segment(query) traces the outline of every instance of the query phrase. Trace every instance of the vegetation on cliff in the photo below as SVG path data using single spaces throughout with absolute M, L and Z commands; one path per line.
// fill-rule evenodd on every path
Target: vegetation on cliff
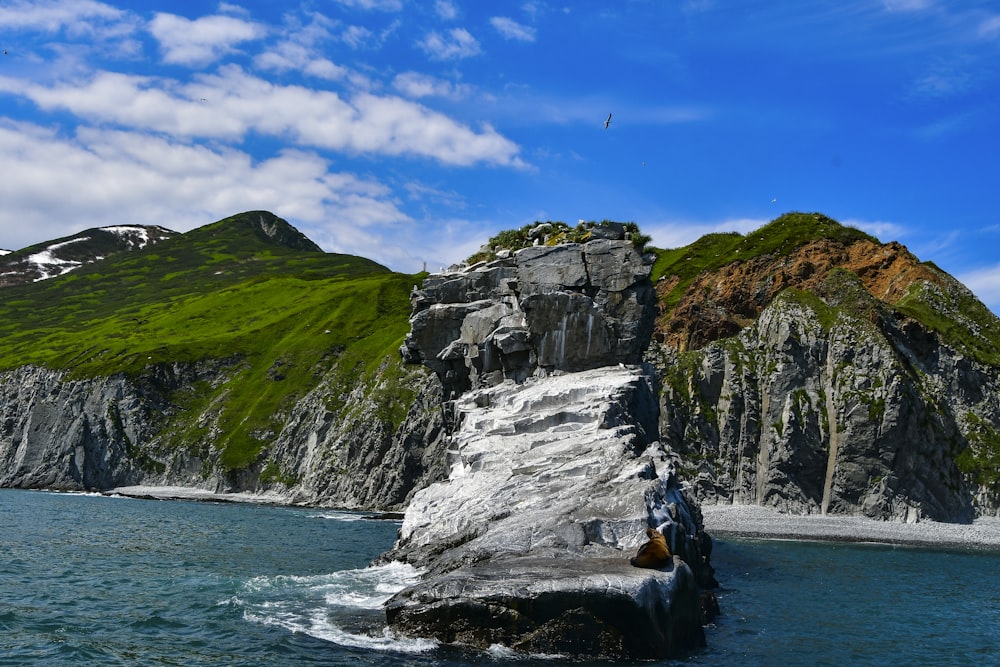
M 325 253 L 287 223 L 266 212 L 245 213 L 80 267 L 61 277 L 0 288 L 0 371 L 36 365 L 65 373 L 67 379 L 127 377 L 132 386 L 149 387 L 151 424 L 142 447 L 130 442 L 128 457 L 139 469 L 163 473 L 163 461 L 192 461 L 199 474 L 233 473 L 249 487 L 259 481 L 293 486 L 304 473 L 294 463 L 327 431 L 351 433 L 321 452 L 314 471 L 315 498 L 328 492 L 329 479 L 356 475 L 386 460 L 384 447 L 401 432 L 407 440 L 398 447 L 418 452 L 420 432 L 407 410 L 417 404 L 417 369 L 400 364 L 397 350 L 409 329 L 410 291 L 423 275 L 401 275 L 366 259 Z M 780 357 L 765 346 L 754 352 L 742 348 L 740 332 L 751 332 L 769 306 L 774 322 L 790 322 L 790 313 L 806 313 L 816 337 L 855 337 L 846 349 L 865 348 L 885 363 L 896 359 L 914 393 L 921 394 L 921 418 L 913 422 L 922 443 L 928 434 L 944 433 L 946 465 L 956 465 L 983 488 L 997 489 L 996 461 L 999 450 L 995 412 L 970 399 L 946 419 L 922 405 L 940 406 L 957 371 L 970 387 L 1000 366 L 1000 321 L 958 282 L 896 243 L 886 243 L 817 213 L 788 213 L 751 234 L 710 234 L 683 248 L 659 251 L 652 270 L 660 309 L 656 335 L 671 352 L 663 357 L 662 387 L 678 400 L 663 410 L 673 415 L 661 424 L 661 437 L 704 443 L 692 448 L 706 465 L 725 456 L 705 448 L 722 437 L 721 415 L 738 396 L 715 389 L 720 374 L 703 351 L 723 350 L 735 376 L 749 388 L 762 377 L 779 378 Z M 497 234 L 470 263 L 535 245 L 627 236 L 639 248 L 649 241 L 633 223 L 539 223 Z M 804 408 L 800 378 L 793 378 L 762 423 L 772 425 L 780 442 L 806 433 L 821 450 L 836 411 L 828 402 L 835 394 L 820 382 Z M 857 371 L 859 387 L 838 390 L 861 407 L 851 413 L 880 424 L 889 383 Z M 872 475 L 871 486 L 900 484 L 889 475 Z M 847 378 L 842 363 L 815 372 Z M 398 461 L 399 470 L 424 464 Z
M 181 362 L 224 360 L 231 368 L 222 386 L 192 386 L 172 399 L 185 409 L 166 430 L 178 448 L 206 440 L 206 431 L 216 429 L 221 464 L 230 469 L 243 468 L 255 459 L 267 437 L 279 429 L 282 415 L 317 382 L 319 374 L 336 365 L 345 393 L 376 371 L 388 355 L 393 357 L 408 328 L 409 290 L 419 277 L 394 273 L 372 261 L 356 257 L 325 253 L 284 221 L 268 213 L 252 212 L 234 216 L 133 252 L 118 255 L 51 280 L 5 288 L 0 309 L 0 370 L 33 364 L 67 372 L 72 379 L 124 373 L 134 377 L 155 374 L 155 369 Z M 401 422 L 412 395 L 384 398 L 386 417 Z M 391 375 L 405 372 L 396 365 L 382 370 Z M 191 415 L 211 415 L 211 419 L 193 419 Z
M 787 213 L 750 234 L 726 233 L 706 235 L 686 247 L 658 251 L 651 277 L 657 284 L 661 312 L 658 321 L 658 337 L 681 349 L 698 348 L 714 340 L 730 337 L 755 320 L 762 310 L 786 289 L 802 290 L 820 297 L 834 312 L 843 309 L 851 313 L 882 311 L 880 317 L 911 318 L 940 336 L 943 342 L 987 365 L 1000 365 L 1000 320 L 959 283 L 929 262 L 921 262 L 898 243 L 884 243 L 860 230 L 843 225 L 820 213 Z
M 504 251 L 513 252 L 532 245 L 537 241 L 545 245 L 552 246 L 564 243 L 585 243 L 594 237 L 594 229 L 620 226 L 626 237 L 632 241 L 637 250 L 643 251 L 651 239 L 648 235 L 643 235 L 635 222 L 618 223 L 606 219 L 600 222 L 592 221 L 582 221 L 574 227 L 560 221 L 535 222 L 513 230 L 505 230 L 490 238 L 486 244 L 466 260 L 469 265 L 484 261 L 491 261 L 497 258 L 497 253 Z

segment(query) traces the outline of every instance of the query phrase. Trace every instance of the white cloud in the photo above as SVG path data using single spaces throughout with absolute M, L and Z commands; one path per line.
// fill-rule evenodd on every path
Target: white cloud
M 324 44 L 335 39 L 331 31 L 337 24 L 323 15 L 315 13 L 308 16 L 308 21 L 303 23 L 298 16 L 290 15 L 286 18 L 281 34 L 281 38 L 274 46 L 268 47 L 254 58 L 254 65 L 261 70 L 282 73 L 292 71 L 299 72 L 322 79 L 338 81 L 352 78 L 357 74 L 343 66 L 335 63 L 325 56 Z
M 718 222 L 670 222 L 666 221 L 640 224 L 642 232 L 652 237 L 652 245 L 657 248 L 668 249 L 682 247 L 690 244 L 707 234 L 714 233 L 737 232 L 743 234 L 749 233 L 769 223 L 770 219 L 740 218 L 734 218 Z
M 461 99 L 467 97 L 471 93 L 472 87 L 467 85 L 458 84 L 417 72 L 404 72 L 397 75 L 393 80 L 392 87 L 407 97 L 415 98 L 432 97 L 440 97 L 452 99 Z
M 402 0 L 333 0 L 337 3 L 349 8 L 370 11 L 374 10 L 381 11 L 398 11 L 403 8 L 403 4 Z
M 1000 314 L 1000 263 L 993 266 L 977 269 L 956 276 L 957 279 L 967 287 L 985 304 L 996 314 Z
M 23 0 L 17 0 L 6 4 L 0 11 L 0 27 L 15 29 L 33 29 L 51 32 L 56 32 L 64 28 L 73 28 L 81 23 L 96 20 L 115 21 L 125 18 L 126 12 L 109 5 L 91 0 L 54 0 L 47 2 L 38 2 Z
M 352 25 L 345 29 L 341 35 L 342 41 L 356 50 L 364 46 L 372 40 L 373 33 L 365 27 Z
M 0 124 L 0 153 L 19 166 L 0 180 L 0 199 L 5 203 L 0 215 L 0 238 L 5 246 L 20 248 L 44 238 L 56 238 L 92 226 L 125 223 L 159 224 L 182 232 L 243 210 L 265 209 L 316 230 L 317 236 L 344 239 L 337 248 L 382 261 L 398 249 L 367 247 L 359 239 L 362 233 L 391 235 L 390 229 L 412 221 L 396 204 L 390 190 L 384 184 L 345 173 L 330 172 L 328 161 L 311 152 L 287 151 L 258 162 L 240 150 L 190 145 L 135 132 L 83 129 L 73 138 L 61 137 L 50 129 L 29 124 L 4 122 Z
M 333 62 L 326 58 L 318 56 L 316 52 L 307 46 L 294 42 L 287 41 L 277 44 L 273 49 L 263 52 L 254 58 L 254 64 L 262 70 L 278 72 L 297 71 L 322 79 L 333 80 L 342 80 L 347 78 L 350 72 L 347 68 Z
M 454 20 L 457 18 L 458 14 L 457 10 L 454 4 L 451 0 L 436 0 L 435 5 L 435 11 L 440 18 L 444 20 Z
M 893 241 L 897 241 L 907 236 L 909 232 L 908 228 L 897 223 L 881 221 L 868 221 L 853 219 L 841 220 L 842 225 L 853 227 L 861 230 L 877 238 L 884 243 Z
M 491 17 L 490 22 L 497 31 L 505 38 L 509 40 L 515 40 L 529 42 L 535 41 L 536 37 L 536 30 L 530 26 L 526 26 L 506 17 Z
M 428 34 L 418 45 L 432 58 L 442 60 L 461 59 L 481 54 L 481 48 L 477 40 L 465 28 L 453 28 L 445 36 L 435 31 Z
M 889 12 L 916 12 L 925 10 L 931 8 L 935 4 L 935 0 L 883 0 L 882 4 Z
M 1000 36 L 1000 15 L 993 15 L 984 19 L 980 22 L 978 30 L 979 36 L 985 39 L 992 39 Z
M 916 81 L 913 87 L 913 96 L 924 98 L 936 98 L 940 99 L 962 94 L 976 87 L 976 72 L 978 68 L 974 60 L 967 58 L 954 58 L 950 60 L 940 60 L 930 65 Z
M 217 15 L 203 17 L 193 20 L 180 16 L 158 12 L 149 25 L 150 31 L 159 42 L 166 63 L 194 66 L 209 63 L 232 51 L 237 44 L 261 38 L 266 34 L 267 30 L 263 25 L 230 16 Z
M 301 146 L 350 152 L 427 157 L 447 164 L 464 166 L 479 163 L 523 167 L 518 146 L 487 125 L 477 131 L 423 105 L 394 96 L 377 96 L 362 91 L 346 101 L 334 91 L 314 90 L 301 86 L 281 86 L 251 75 L 232 65 L 213 75 L 199 75 L 192 83 L 181 84 L 174 81 L 100 71 L 90 81 L 63 83 L 51 87 L 0 77 L 0 89 L 27 97 L 46 110 L 64 110 L 98 123 L 114 123 L 131 129 L 163 133 L 174 137 L 240 140 L 250 131 L 287 139 Z

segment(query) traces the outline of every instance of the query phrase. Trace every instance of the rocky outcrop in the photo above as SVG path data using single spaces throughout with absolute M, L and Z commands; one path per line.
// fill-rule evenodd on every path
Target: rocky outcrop
M 418 636 L 434 636 L 440 641 L 484 648 L 499 645 L 527 654 L 600 657 L 621 660 L 655 659 L 678 654 L 703 642 L 700 617 L 691 614 L 697 589 L 688 566 L 677 556 L 669 571 L 639 570 L 620 557 L 559 560 L 548 558 L 505 559 L 474 564 L 426 582 L 393 599 L 387 606 L 387 617 L 394 628 L 404 627 Z
M 652 257 L 639 255 L 630 241 L 602 239 L 587 243 L 529 247 L 494 262 L 478 264 L 460 271 L 429 276 L 412 295 L 411 329 L 401 351 L 407 361 L 427 364 L 442 380 L 449 397 L 471 388 L 492 385 L 509 378 L 517 383 L 539 373 L 585 370 L 620 363 L 639 363 L 649 341 L 655 315 L 655 293 L 648 279 Z
M 702 643 L 701 586 L 711 586 L 710 541 L 701 529 L 700 515 L 683 493 L 666 450 L 658 443 L 655 380 L 638 362 L 649 343 L 655 309 L 648 262 L 627 241 L 600 239 L 586 243 L 529 247 L 499 260 L 428 278 L 412 296 L 411 331 L 401 352 L 410 362 L 423 362 L 442 378 L 449 415 L 448 478 L 416 493 L 407 508 L 398 542 L 382 559 L 409 561 L 426 571 L 422 582 L 396 595 L 387 605 L 387 619 L 397 632 L 485 648 L 497 643 L 518 651 L 591 657 L 639 659 L 675 656 Z M 663 531 L 676 558 L 663 570 L 634 568 L 627 560 L 646 539 L 647 526 Z
M 143 441 L 150 432 L 147 404 L 133 387 L 119 379 L 107 378 L 85 381 L 65 381 L 62 373 L 39 368 L 26 367 L 0 374 L 0 486 L 65 490 L 110 488 L 128 481 L 137 470 L 133 443 Z
M 329 406 L 330 398 L 340 390 L 323 381 L 298 404 L 268 450 L 267 464 L 280 471 L 287 484 L 272 484 L 269 489 L 282 489 L 297 503 L 335 505 L 346 508 L 399 511 L 405 507 L 413 493 L 446 476 L 444 419 L 441 384 L 433 374 L 411 371 L 412 376 L 390 391 L 412 393 L 415 397 L 406 410 L 406 416 L 400 424 L 390 422 L 380 415 L 379 402 L 385 400 L 399 400 L 398 396 L 387 397 L 378 383 L 359 383 L 351 387 L 342 408 L 334 410 Z M 384 365 L 398 363 L 397 359 L 386 359 Z
M 729 263 L 714 271 L 706 271 L 696 277 L 675 308 L 661 315 L 658 324 L 659 339 L 678 350 L 699 349 L 712 341 L 733 336 L 757 320 L 764 308 L 787 288 L 812 292 L 820 289 L 834 271 L 847 272 L 856 277 L 860 285 L 877 301 L 894 304 L 906 295 L 913 284 L 921 281 L 938 280 L 938 273 L 922 263 L 899 243 L 880 244 L 873 239 L 859 239 L 847 243 L 820 237 L 782 255 L 767 254 Z M 665 294 L 674 288 L 670 280 L 665 280 L 658 285 L 658 292 Z
M 708 539 L 701 531 L 700 514 L 687 503 L 667 454 L 656 440 L 655 401 L 650 378 L 638 368 L 616 366 L 528 380 L 522 386 L 511 382 L 466 393 L 455 404 L 459 425 L 449 445 L 450 478 L 417 492 L 409 504 L 397 544 L 383 559 L 408 561 L 428 572 L 423 582 L 395 596 L 387 606 L 387 618 L 396 631 L 485 648 L 496 642 L 518 650 L 612 658 L 649 658 L 670 656 L 703 643 L 697 578 L 711 586 Z M 646 539 L 647 526 L 663 531 L 677 559 L 666 571 L 635 569 L 627 560 Z

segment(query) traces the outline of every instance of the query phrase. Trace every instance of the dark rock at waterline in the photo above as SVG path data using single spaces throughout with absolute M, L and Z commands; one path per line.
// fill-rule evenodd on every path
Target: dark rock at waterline
M 448 439 L 449 478 L 418 491 L 407 508 L 397 543 L 381 560 L 401 560 L 424 570 L 422 582 L 387 602 L 387 620 L 394 631 L 478 648 L 498 644 L 520 652 L 626 659 L 674 656 L 702 643 L 700 586 L 714 583 L 709 557 L 711 542 L 704 533 L 697 505 L 689 502 L 670 460 L 655 438 L 656 405 L 650 380 L 638 367 L 615 366 L 530 379 L 521 385 L 511 382 L 471 391 L 450 403 L 456 427 Z M 674 557 L 670 571 L 635 568 L 628 561 L 647 538 L 646 528 L 660 530 Z
M 408 588 L 394 597 L 386 607 L 388 621 L 397 632 L 486 649 L 496 644 L 508 646 L 519 652 L 605 659 L 659 659 L 677 656 L 704 645 L 704 633 L 698 607 L 698 590 L 692 570 L 678 556 L 664 571 L 631 567 L 626 558 L 547 558 L 525 557 L 495 560 L 466 566 Z

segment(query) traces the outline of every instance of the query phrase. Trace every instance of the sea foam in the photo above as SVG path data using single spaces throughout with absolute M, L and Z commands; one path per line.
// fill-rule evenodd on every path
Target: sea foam
M 244 618 L 250 621 L 279 627 L 346 647 L 393 652 L 416 653 L 429 651 L 438 645 L 436 641 L 398 637 L 387 628 L 380 608 L 391 596 L 418 581 L 421 571 L 408 564 L 394 562 L 383 565 L 310 576 L 277 576 L 255 577 L 246 582 L 241 591 L 228 602 L 243 610 Z

